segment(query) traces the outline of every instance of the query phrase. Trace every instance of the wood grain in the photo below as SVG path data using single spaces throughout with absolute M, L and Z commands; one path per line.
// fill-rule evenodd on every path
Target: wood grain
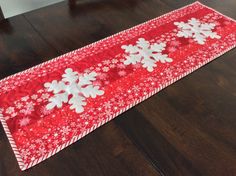
M 3 78 L 7 76 L 26 69 L 38 64 L 51 58 L 59 55 L 57 51 L 46 42 L 41 37 L 32 27 L 32 25 L 27 22 L 23 16 L 18 16 L 7 20 L 3 20 L 0 24 L 0 78 Z
M 166 176 L 181 175 L 228 176 L 236 175 L 236 81 L 236 59 L 236 50 L 234 49 L 190 75 L 167 88 L 135 107 L 115 119 L 49 159 L 24 172 L 19 170 L 13 153 L 2 127 L 0 125 L 0 175 L 7 176 L 18 175 L 47 176 L 52 175 L 113 176 L 138 176 L 152 176 L 159 175 Z M 76 49 L 133 26 L 193 2 L 192 0 L 181 1 L 167 0 L 128 0 L 124 1 L 116 0 L 93 0 L 78 4 L 72 8 L 68 7 L 68 2 L 63 2 L 5 20 L 0 23 L 0 78 L 20 71 L 69 51 Z M 202 0 L 203 3 L 227 15 L 236 19 L 236 0 L 223 1 L 219 0 L 212 1 Z

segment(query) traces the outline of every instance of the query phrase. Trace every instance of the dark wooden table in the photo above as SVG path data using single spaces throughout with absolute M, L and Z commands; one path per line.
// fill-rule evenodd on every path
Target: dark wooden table
M 73 175 L 90 176 L 161 176 L 193 175 L 232 176 L 236 174 L 236 49 L 234 49 L 185 78 L 170 86 L 151 98 L 128 111 L 84 138 L 42 163 L 24 172 L 20 171 L 6 136 L 0 124 L 0 176 L 69 176 Z M 192 0 L 184 0 L 180 1 L 170 0 L 99 0 L 88 3 L 82 3 L 71 9 L 64 2 L 5 20 L 0 23 L 0 78 L 23 70 L 69 51 L 76 49 L 130 27 L 193 2 Z M 216 0 L 212 1 L 204 0 L 203 3 L 223 13 L 236 19 L 236 0 Z

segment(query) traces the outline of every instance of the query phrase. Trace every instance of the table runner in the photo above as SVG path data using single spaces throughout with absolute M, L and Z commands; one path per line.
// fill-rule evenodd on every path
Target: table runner
M 27 169 L 48 158 L 110 120 L 171 84 L 235 47 L 236 41 L 236 24 L 234 20 L 198 2 L 191 4 L 114 35 L 74 51 L 68 53 L 29 69 L 6 78 L 0 81 L 0 119 L 15 155 L 21 170 Z

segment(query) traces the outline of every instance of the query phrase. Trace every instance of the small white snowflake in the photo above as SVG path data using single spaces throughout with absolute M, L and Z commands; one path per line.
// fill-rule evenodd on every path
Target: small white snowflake
M 76 123 L 75 122 L 71 122 L 71 124 L 70 124 L 72 128 L 75 127 L 76 127 Z
M 101 81 L 97 81 L 99 80 L 93 82 L 94 87 L 95 86 L 101 86 Z
M 109 71 L 109 67 L 106 66 L 101 69 L 105 72 L 108 72 Z
M 38 95 L 35 94 L 30 97 L 34 100 L 36 100 L 38 97 Z
M 85 69 L 84 72 L 86 73 L 90 73 L 91 71 L 91 69 L 87 68 L 89 69 Z
M 20 155 L 21 155 L 23 159 L 25 159 L 30 155 L 30 151 L 27 149 L 23 149 L 20 151 Z
M 17 105 L 15 105 L 17 109 L 21 109 L 23 106 L 23 104 L 19 102 L 17 103 L 15 104 Z
M 10 86 L 4 86 L 2 89 L 2 90 L 7 91 L 10 89 Z
M 86 73 L 79 75 L 78 72 L 74 72 L 71 68 L 69 68 L 65 70 L 65 74 L 62 75 L 63 78 L 60 81 L 54 80 L 50 83 L 45 83 L 44 85 L 47 89 L 48 91 L 53 92 L 54 96 L 50 98 L 49 97 L 49 102 L 46 107 L 48 109 L 53 109 L 54 107 L 61 108 L 63 104 L 63 103 L 67 103 L 71 105 L 69 109 L 75 109 L 76 113 L 80 113 L 84 111 L 83 105 L 84 106 L 87 104 L 85 100 L 90 97 L 92 98 L 96 98 L 96 96 L 99 96 L 104 94 L 104 90 L 100 90 L 100 86 L 95 86 L 91 83 L 96 80 L 96 76 L 97 76 L 96 72 Z
M 111 83 L 109 81 L 105 81 L 105 82 L 103 83 L 107 85 Z
M 4 116 L 5 120 L 7 120 L 11 119 L 11 116 Z
M 53 110 L 48 110 L 44 105 L 40 110 L 43 115 L 49 115 L 52 111 Z
M 42 147 L 41 146 L 38 150 L 38 154 L 41 156 L 43 156 L 46 152 L 46 150 Z
M 27 101 L 29 98 L 29 96 L 24 96 L 26 97 L 22 97 L 21 100 L 23 101 Z
M 104 105 L 105 108 L 111 108 L 111 103 L 109 102 L 105 102 Z
M 22 113 L 26 115 L 27 115 L 31 114 L 34 110 L 34 103 L 32 102 L 28 102 L 25 107 L 24 109 L 20 110 L 20 113 Z
M 69 132 L 72 130 L 67 126 L 64 126 L 61 130 L 62 135 L 66 135 L 70 133 Z
M 13 113 L 12 112 L 11 117 L 16 117 L 17 115 L 16 111 L 15 113 Z
M 41 89 L 36 92 L 40 93 L 43 93 L 44 91 Z
M 118 99 L 118 105 L 122 107 L 126 104 L 124 102 L 121 98 L 119 101 Z
M 44 142 L 40 139 L 38 138 L 34 141 L 38 144 L 40 144 Z
M 110 111 L 112 110 L 106 110 L 105 112 L 105 116 L 108 117 L 112 116 L 114 114 Z
M 96 66 L 95 71 L 100 71 L 101 70 L 98 66 L 97 68 Z
M 134 92 L 138 92 L 140 89 L 140 87 L 135 85 L 134 87 L 133 85 L 133 88 Z
M 26 109 L 32 110 L 33 112 L 34 108 L 34 103 L 31 101 L 26 104 Z
M 126 56 L 126 60 L 124 62 L 125 65 L 141 63 L 144 68 L 145 68 L 150 72 L 152 72 L 155 66 L 156 68 L 156 65 L 157 67 L 156 62 L 166 63 L 167 62 L 171 62 L 174 60 L 170 58 L 169 58 L 167 54 L 162 54 L 163 50 L 165 50 L 166 44 L 164 43 L 158 43 L 150 44 L 149 41 L 146 40 L 142 38 L 139 38 L 135 45 L 124 45 L 120 48 L 124 49 L 127 54 Z
M 26 117 L 24 118 L 19 121 L 19 125 L 22 127 L 23 126 L 25 126 L 29 124 L 30 120 L 28 117 Z
M 51 96 L 47 93 L 45 93 L 41 95 L 41 98 L 43 99 L 47 99 Z
M 115 68 L 117 66 L 114 64 L 110 64 L 109 67 L 111 68 Z
M 125 76 L 126 75 L 126 71 L 122 70 L 118 72 L 118 75 L 121 76 Z
M 54 139 L 53 142 L 54 145 L 57 146 L 58 146 L 59 142 L 58 140 Z
M 170 45 L 177 47 L 178 46 L 182 43 L 178 42 L 180 41 L 174 40 L 170 42 Z
M 179 30 L 177 34 L 178 37 L 191 38 L 192 38 L 199 44 L 204 44 L 206 40 L 206 38 L 210 37 L 210 38 L 214 39 L 214 38 L 218 39 L 222 38 L 215 32 L 213 32 L 211 31 L 215 28 L 216 24 L 212 23 L 203 23 L 197 19 L 195 18 L 191 18 L 187 23 L 181 22 L 177 22 L 173 23 L 179 28 Z
M 37 147 L 36 146 L 35 144 L 31 144 L 29 147 L 29 149 L 33 150 Z
M 170 52 L 174 52 L 178 49 L 172 46 L 170 47 L 169 47 L 166 49 Z
M 101 62 L 103 62 L 103 64 L 108 65 L 110 64 L 110 61 L 109 60 L 105 60 Z
M 40 97 L 38 100 L 37 98 L 37 102 L 39 102 L 39 103 L 43 101 Z
M 14 113 L 15 111 L 14 107 L 8 107 L 5 112 L 8 114 Z
M 86 113 L 82 114 L 79 116 L 83 119 L 86 119 L 90 116 Z
M 118 60 L 116 59 L 112 59 L 112 63 L 114 64 L 118 63 Z
M 133 64 L 134 69 L 137 69 L 142 67 L 142 64 L 138 63 L 134 65 Z
M 106 73 L 99 73 L 98 72 L 97 77 L 102 80 L 106 80 L 107 76 L 108 77 Z
M 117 68 L 123 69 L 126 68 L 126 65 L 125 65 L 121 63 L 117 65 Z

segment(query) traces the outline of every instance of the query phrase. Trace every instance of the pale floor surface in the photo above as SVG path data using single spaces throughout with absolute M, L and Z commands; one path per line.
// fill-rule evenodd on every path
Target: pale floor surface
M 56 3 L 63 1 L 64 0 L 0 0 L 0 5 L 2 9 L 3 13 L 5 17 L 6 18 L 8 18 L 17 15 L 27 12 L 43 7 Z

